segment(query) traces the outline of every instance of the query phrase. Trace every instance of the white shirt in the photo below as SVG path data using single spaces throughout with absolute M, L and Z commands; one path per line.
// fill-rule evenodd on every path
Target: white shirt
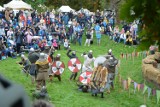
M 91 63 L 94 62 L 95 58 L 93 57 L 94 58 L 89 58 L 88 55 L 82 55 L 84 58 L 84 66 L 88 67 L 91 66 Z
M 68 47 L 68 42 L 64 42 L 64 47 Z
M 120 38 L 125 39 L 126 39 L 126 34 L 124 33 L 120 35 Z

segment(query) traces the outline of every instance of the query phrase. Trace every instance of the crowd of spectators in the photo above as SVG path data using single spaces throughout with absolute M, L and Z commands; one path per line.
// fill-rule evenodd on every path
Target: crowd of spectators
M 68 49 L 70 43 L 76 44 L 77 42 L 80 46 L 84 44 L 82 44 L 82 36 L 85 35 L 86 40 L 84 45 L 87 46 L 85 45 L 91 46 L 89 45 L 93 43 L 94 26 L 98 23 L 101 28 L 100 30 L 105 34 L 110 36 L 110 39 L 114 40 L 116 42 L 122 42 L 122 40 L 124 44 L 132 45 L 133 44 L 137 44 L 136 42 L 138 27 L 137 23 L 135 22 L 129 25 L 124 25 L 121 31 L 120 30 L 118 26 L 114 27 L 114 19 L 113 14 L 109 13 L 110 14 L 102 14 L 98 11 L 94 14 L 88 14 L 81 12 L 75 14 L 74 15 L 72 11 L 68 13 L 57 13 L 54 11 L 50 11 L 52 12 L 47 11 L 43 13 L 37 13 L 37 11 L 27 11 L 29 10 L 23 11 L 21 10 L 15 14 L 13 10 L 11 10 L 7 8 L 5 9 L 7 10 L 0 12 L 0 60 L 5 59 L 8 57 L 16 58 L 16 56 L 20 54 L 26 49 L 34 48 L 35 50 L 39 50 L 43 51 L 45 46 L 53 46 L 55 49 L 60 50 L 62 46 L 64 49 Z

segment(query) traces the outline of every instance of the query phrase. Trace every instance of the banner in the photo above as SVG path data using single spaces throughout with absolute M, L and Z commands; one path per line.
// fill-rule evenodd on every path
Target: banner
M 148 98 L 149 98 L 152 90 L 149 86 L 148 89 Z
M 128 89 L 130 87 L 131 81 L 132 81 L 130 77 L 128 77 Z
M 158 90 L 156 90 L 157 96 L 157 105 L 159 103 L 160 93 L 160 91 Z
M 121 53 L 120 58 L 124 58 L 127 59 L 136 57 L 140 57 L 144 58 L 148 56 L 149 55 L 149 51 L 141 51 L 143 52 L 139 52 L 125 53 Z
M 145 85 L 144 88 L 143 93 L 144 95 L 145 91 L 149 88 Z
M 138 84 L 135 82 L 134 83 L 134 94 L 135 94 Z

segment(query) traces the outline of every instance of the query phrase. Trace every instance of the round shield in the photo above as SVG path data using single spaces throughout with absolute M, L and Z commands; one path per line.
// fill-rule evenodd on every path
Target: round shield
M 104 63 L 106 60 L 106 58 L 102 56 L 98 57 L 97 57 L 94 62 L 94 67 L 97 67 L 99 63 Z
M 76 58 L 73 58 L 69 60 L 68 63 L 68 67 L 71 72 L 77 72 L 81 69 L 81 65 L 82 66 L 80 61 Z
M 55 61 L 52 65 L 52 72 L 57 75 L 61 75 L 63 73 L 65 66 L 63 62 L 59 61 Z
M 90 81 L 90 77 L 91 79 L 92 72 L 87 71 L 85 73 L 84 71 L 81 75 L 80 74 L 79 81 L 84 84 L 88 84 Z
M 52 60 L 50 56 L 47 57 L 49 58 L 47 58 L 49 63 L 52 63 Z

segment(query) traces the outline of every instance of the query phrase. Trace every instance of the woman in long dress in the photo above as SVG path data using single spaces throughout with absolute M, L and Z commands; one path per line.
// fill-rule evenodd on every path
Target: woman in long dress
M 33 36 L 33 35 L 29 28 L 28 28 L 26 32 L 25 31 L 25 35 L 27 39 L 27 47 L 30 47 L 31 45 L 32 40 Z

